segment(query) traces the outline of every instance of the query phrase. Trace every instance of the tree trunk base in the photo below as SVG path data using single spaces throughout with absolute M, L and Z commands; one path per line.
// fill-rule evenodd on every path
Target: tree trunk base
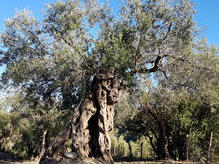
M 105 163 L 92 158 L 87 158 L 89 159 L 80 160 L 64 159 L 60 160 L 60 161 L 52 159 L 47 159 L 42 161 L 41 160 L 39 164 L 105 164 Z
M 91 88 L 91 92 L 85 100 L 81 105 L 76 116 L 73 121 L 73 132 L 72 130 L 73 138 L 73 144 L 74 150 L 83 161 L 83 159 L 92 158 L 101 159 L 107 164 L 113 164 L 113 160 L 111 156 L 111 141 L 109 135 L 113 128 L 114 105 L 117 101 L 118 95 L 118 87 L 115 82 L 113 76 L 95 76 L 93 80 Z
M 107 164 L 113 164 L 113 159 L 111 155 L 111 141 L 109 135 L 113 128 L 114 105 L 116 104 L 119 92 L 117 84 L 115 83 L 114 76 L 109 75 L 107 76 L 98 75 L 100 76 L 95 76 L 92 83 L 90 92 L 83 102 L 80 105 L 73 118 L 73 122 L 68 124 L 58 135 L 51 144 L 48 149 L 45 155 L 50 158 L 54 158 L 59 150 L 70 137 L 72 138 L 72 151 L 74 152 L 74 156 L 78 158 L 81 161 L 92 161 L 95 159 L 96 162 Z

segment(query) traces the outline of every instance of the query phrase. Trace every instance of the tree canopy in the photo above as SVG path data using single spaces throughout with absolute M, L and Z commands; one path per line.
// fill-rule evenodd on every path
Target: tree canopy
M 91 82 L 91 77 L 99 73 L 106 71 L 113 73 L 124 86 L 133 84 L 136 74 L 147 73 L 159 71 L 164 72 L 168 75 L 168 70 L 164 70 L 161 64 L 166 65 L 174 61 L 178 58 L 184 58 L 186 50 L 193 39 L 194 31 L 193 13 L 194 13 L 191 2 L 187 1 L 165 2 L 160 0 L 154 1 L 126 1 L 121 9 L 117 19 L 112 13 L 108 5 L 100 4 L 95 1 L 88 1 L 84 2 L 76 0 L 68 0 L 65 2 L 59 1 L 48 5 L 43 21 L 36 20 L 30 11 L 25 10 L 18 13 L 11 19 L 6 20 L 5 25 L 5 31 L 1 35 L 2 50 L 1 57 L 1 64 L 6 64 L 6 70 L 2 77 L 2 85 L 9 84 L 16 86 L 20 86 L 25 89 L 28 96 L 32 103 L 37 103 L 42 102 L 44 106 L 50 107 L 56 100 L 66 108 L 78 103 L 85 93 L 87 85 Z M 165 59 L 165 64 L 161 61 Z
M 147 137 L 155 154 L 160 158 L 187 159 L 185 152 L 190 148 L 204 150 L 199 145 L 202 141 L 207 142 L 210 132 L 214 131 L 218 135 L 217 127 L 218 107 L 218 48 L 214 46 L 209 46 L 204 39 L 200 41 L 195 40 L 197 29 L 193 17 L 195 12 L 192 1 L 174 0 L 127 0 L 123 2 L 117 16 L 112 11 L 108 3 L 101 3 L 97 0 L 67 0 L 47 4 L 44 16 L 41 20 L 36 19 L 29 10 L 25 10 L 16 13 L 14 17 L 5 21 L 5 29 L 0 36 L 1 47 L 0 52 L 0 66 L 6 65 L 6 69 L 2 76 L 0 84 L 1 89 L 15 88 L 14 97 L 15 102 L 11 102 L 9 114 L 1 113 L 0 124 L 5 125 L 1 130 L 2 134 L 0 143 L 2 147 L 8 144 L 8 138 L 11 138 L 11 145 L 7 149 L 14 153 L 27 158 L 34 157 L 53 158 L 64 151 L 63 146 L 70 148 L 75 158 L 84 159 L 93 157 L 105 163 L 112 164 L 110 134 L 113 130 L 114 106 L 119 102 L 116 108 L 115 122 L 119 132 L 125 130 L 128 134 Z M 190 140 L 199 146 L 188 146 L 188 135 Z M 18 134 L 23 134 L 17 138 L 12 138 Z M 45 137 L 38 141 L 40 135 Z M 15 142 L 19 143 L 16 148 Z M 25 147 L 22 143 L 30 146 Z M 121 97 L 126 97 L 122 101 Z M 181 143 L 181 147 L 176 145 Z M 4 117 L 6 121 L 2 121 Z

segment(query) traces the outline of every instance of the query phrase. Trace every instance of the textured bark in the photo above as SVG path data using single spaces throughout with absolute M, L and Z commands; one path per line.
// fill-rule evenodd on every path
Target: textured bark
M 36 159 L 39 163 L 40 161 L 44 155 L 46 151 L 46 145 L 47 145 L 49 144 L 45 142 L 47 142 L 48 132 L 48 130 L 45 130 L 43 134 L 42 139 L 41 150 L 39 154 L 36 158 Z
M 158 122 L 159 132 L 160 136 L 158 140 L 158 144 L 160 148 L 159 149 L 161 156 L 162 159 L 171 159 L 171 157 L 168 150 L 168 142 L 167 138 L 166 129 L 165 121 L 161 119 L 159 119 Z
M 71 122 L 67 124 L 63 130 L 59 132 L 55 139 L 49 144 L 48 148 L 44 154 L 44 155 L 42 159 L 45 158 L 57 158 L 55 157 L 59 156 L 59 152 L 61 151 L 64 144 L 68 139 L 70 139 L 72 131 L 72 126 Z
M 73 121 L 73 144 L 74 150 L 82 160 L 83 159 L 91 157 L 102 159 L 106 163 L 110 164 L 114 162 L 111 156 L 111 143 L 109 135 L 113 128 L 114 105 L 117 101 L 118 95 L 118 87 L 115 81 L 114 76 L 110 75 L 100 75 L 94 77 L 91 87 L 91 91 L 90 93 L 81 105 Z

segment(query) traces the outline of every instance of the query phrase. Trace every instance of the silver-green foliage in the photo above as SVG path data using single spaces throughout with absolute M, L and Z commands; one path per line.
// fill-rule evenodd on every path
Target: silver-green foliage
M 114 73 L 118 79 L 125 86 L 131 84 L 136 74 L 155 72 L 163 72 L 163 66 L 157 61 L 166 58 L 164 66 L 170 61 L 175 61 L 177 56 L 187 57 L 184 48 L 190 45 L 193 39 L 195 31 L 194 28 L 192 3 L 189 1 L 184 1 L 180 0 L 176 1 L 150 0 L 129 0 L 125 1 L 120 10 L 119 17 L 115 17 L 107 4 L 100 4 L 94 0 L 89 1 L 69 0 L 48 4 L 44 17 L 41 21 L 34 18 L 30 11 L 26 10 L 16 13 L 14 17 L 5 21 L 5 30 L 1 34 L 1 49 L 0 64 L 6 64 L 6 70 L 3 74 L 2 79 L 2 86 L 9 83 L 15 86 L 22 86 L 25 90 L 30 100 L 37 102 L 43 101 L 44 106 L 50 107 L 57 100 L 64 105 L 64 108 L 68 108 L 75 104 L 77 104 L 86 93 L 92 77 L 102 71 Z

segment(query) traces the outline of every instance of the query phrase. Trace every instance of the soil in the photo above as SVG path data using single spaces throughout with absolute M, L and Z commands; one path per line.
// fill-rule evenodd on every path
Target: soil
M 198 164 L 198 161 L 197 163 L 191 162 L 184 162 L 168 161 L 161 161 L 153 162 L 149 161 L 151 162 L 142 161 L 139 161 L 135 162 L 116 162 L 113 164 Z M 34 161 L 27 161 L 29 160 L 25 161 L 15 162 L 1 161 L 0 159 L 0 164 L 38 164 L 38 162 Z M 90 164 L 92 163 L 88 163 L 78 162 L 73 161 L 66 163 L 67 162 L 51 163 L 47 163 L 50 164 Z
M 20 161 L 11 155 L 9 154 L 0 152 L 0 164 L 39 164 L 39 161 L 28 160 Z M 178 161 L 168 160 L 164 160 L 162 161 L 136 161 L 128 162 L 124 161 L 118 162 L 113 162 L 116 164 L 197 164 L 201 162 L 192 162 Z M 52 160 L 44 162 L 41 163 L 43 164 L 96 164 L 98 163 L 93 160 L 81 161 L 75 161 L 67 159 L 65 160 L 60 162 Z M 217 163 L 219 164 L 218 162 L 211 162 L 211 164 L 215 164 Z M 98 164 L 100 164 L 99 162 Z
M 124 162 L 116 162 L 113 164 L 198 164 L 198 162 L 186 162 L 170 161 L 142 161 L 130 162 L 126 162 L 122 161 Z M 95 163 L 90 161 L 89 163 L 89 161 L 85 162 L 79 161 L 65 161 L 61 162 L 49 161 L 51 162 L 47 162 L 43 164 L 97 164 Z M 0 164 L 37 164 L 40 162 L 36 161 L 32 161 L 28 160 L 22 161 L 8 161 L 0 160 Z

